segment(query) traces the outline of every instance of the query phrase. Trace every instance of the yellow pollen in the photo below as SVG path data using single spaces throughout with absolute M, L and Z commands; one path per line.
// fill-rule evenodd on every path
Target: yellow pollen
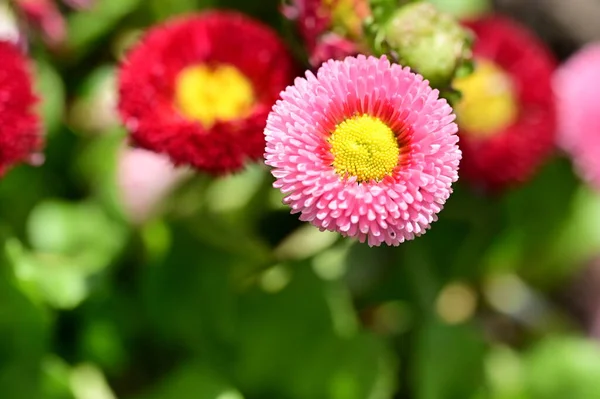
M 478 137 L 489 137 L 503 130 L 515 122 L 518 116 L 518 105 L 511 79 L 507 73 L 495 64 L 489 61 L 480 61 L 472 74 L 463 78 L 459 78 L 454 81 L 454 87 L 462 92 L 463 97 L 455 108 L 459 125 L 466 132 Z
M 175 94 L 177 106 L 181 113 L 188 118 L 202 123 L 208 129 L 218 121 L 228 121 L 245 117 L 250 113 L 255 100 L 253 86 L 249 79 L 233 66 L 225 64 L 212 66 L 202 64 L 188 67 L 182 70 L 176 78 Z
M 334 159 L 332 164 L 337 174 L 342 177 L 356 176 L 358 182 L 367 182 L 373 180 L 379 181 L 391 173 L 398 164 L 400 151 L 397 139 L 392 129 L 379 119 L 368 115 L 357 115 L 344 121 L 338 125 L 328 140 L 331 145 L 331 149 Z

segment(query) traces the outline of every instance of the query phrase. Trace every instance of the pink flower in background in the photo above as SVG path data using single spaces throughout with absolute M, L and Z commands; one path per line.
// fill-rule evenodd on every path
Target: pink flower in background
M 557 99 L 557 107 L 559 128 L 558 145 L 572 157 L 576 169 L 583 179 L 600 190 L 600 42 L 585 47 L 575 54 L 560 67 L 554 78 L 554 88 Z
M 370 15 L 370 9 L 367 0 L 289 0 L 282 8 L 282 14 L 289 20 L 295 22 L 299 34 L 308 52 L 309 62 L 313 67 L 317 67 L 329 59 L 342 59 L 347 56 L 367 52 L 361 42 L 363 38 L 362 21 Z
M 354 55 L 360 53 L 355 43 L 334 33 L 325 33 L 316 44 L 310 56 L 309 63 L 314 66 L 320 65 L 324 62 L 330 59 L 340 60 L 349 55 Z
M 67 34 L 66 23 L 55 0 L 13 0 L 16 5 L 29 23 L 40 31 L 44 40 L 48 44 L 52 46 L 60 45 L 66 38 Z M 64 3 L 75 9 L 82 9 L 89 8 L 94 2 L 94 0 L 63 0 Z
M 117 169 L 117 183 L 124 212 L 132 223 L 141 224 L 155 213 L 160 204 L 176 185 L 181 182 L 187 173 L 187 169 L 174 167 L 167 156 L 142 149 L 131 148 L 127 147 L 123 149 L 119 155 Z
M 316 76 L 309 72 L 284 91 L 268 117 L 266 130 L 266 164 L 271 166 L 273 176 L 277 179 L 274 185 L 286 195 L 284 201 L 301 220 L 310 222 L 321 230 L 335 231 L 373 246 L 384 243 L 394 246 L 424 233 L 436 219 L 452 190 L 451 186 L 458 178 L 457 170 L 461 155 L 458 145 L 457 129 L 451 107 L 422 77 L 399 65 L 390 63 L 386 58 L 365 57 L 361 55 L 340 61 L 330 60 L 319 69 Z
M 66 26 L 63 17 L 58 9 L 56 4 L 51 0 L 16 0 L 17 5 L 23 13 L 29 23 L 36 27 L 40 30 L 45 41 L 52 45 L 56 45 L 64 41 L 66 37 Z

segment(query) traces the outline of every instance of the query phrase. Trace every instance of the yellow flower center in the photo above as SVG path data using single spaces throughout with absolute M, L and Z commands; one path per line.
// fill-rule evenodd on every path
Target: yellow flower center
M 381 181 L 386 175 L 390 175 L 399 162 L 399 155 L 400 151 L 397 139 L 392 129 L 379 119 L 368 115 L 359 115 L 348 119 L 339 124 L 328 140 L 331 145 L 331 152 L 334 158 L 333 166 L 337 174 L 343 177 L 355 176 L 358 182 L 367 182 L 372 180 Z
M 463 97 L 455 108 L 459 127 L 470 134 L 480 137 L 489 137 L 513 124 L 518 116 L 518 105 L 511 79 L 507 73 L 495 64 L 489 61 L 478 62 L 476 69 L 472 74 L 463 78 L 459 78 L 454 81 L 454 87 L 462 92 Z
M 245 117 L 250 113 L 255 100 L 253 86 L 249 79 L 236 68 L 230 65 L 223 64 L 211 67 L 206 65 L 196 65 L 188 67 L 182 70 L 177 77 L 175 91 L 176 102 L 179 109 L 186 117 L 201 122 L 206 128 L 210 128 L 216 121 L 227 121 Z

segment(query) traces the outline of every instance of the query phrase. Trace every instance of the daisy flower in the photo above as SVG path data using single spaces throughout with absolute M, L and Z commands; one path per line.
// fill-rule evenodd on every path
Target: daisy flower
M 121 67 L 119 75 L 119 111 L 134 144 L 145 149 L 167 154 L 176 165 L 187 164 L 215 175 L 240 170 L 247 161 L 261 158 L 264 147 L 263 133 L 267 116 L 280 91 L 294 78 L 294 64 L 284 45 L 271 29 L 256 21 L 235 12 L 212 11 L 178 18 L 151 29 L 133 49 Z
M 558 69 L 554 77 L 554 87 L 557 97 L 557 109 L 559 126 L 558 133 L 558 142 L 561 148 L 572 156 L 576 169 L 584 180 L 600 190 L 600 48 L 600 43 L 594 43 L 588 45 L 577 52 Z
M 490 16 L 467 24 L 477 34 L 473 50 L 476 67 L 475 72 L 469 76 L 457 79 L 453 83 L 454 87 L 462 92 L 463 98 L 455 107 L 461 138 L 461 147 L 464 156 L 461 167 L 461 176 L 476 186 L 486 190 L 498 190 L 528 180 L 552 151 L 555 131 L 555 113 L 551 79 L 555 66 L 554 59 L 544 44 L 525 28 L 512 21 L 500 16 Z
M 310 222 L 322 230 L 336 231 L 376 247 L 384 243 L 394 246 L 424 233 L 437 216 L 451 192 L 451 184 L 458 179 L 457 171 L 461 156 L 452 109 L 422 77 L 397 64 L 391 64 L 384 55 L 380 58 L 360 56 L 338 61 L 331 60 L 321 66 L 315 75 L 309 72 L 284 91 L 268 117 L 266 130 L 266 164 L 271 166 L 276 181 L 273 185 L 285 194 L 284 202 L 290 206 L 293 213 L 300 213 L 301 220 Z
M 19 50 L 11 43 L 0 41 L 0 171 L 0 175 L 4 174 L 9 167 L 21 162 L 32 161 L 35 153 L 40 149 L 42 142 L 40 123 L 34 109 L 37 100 L 33 92 L 28 62 Z

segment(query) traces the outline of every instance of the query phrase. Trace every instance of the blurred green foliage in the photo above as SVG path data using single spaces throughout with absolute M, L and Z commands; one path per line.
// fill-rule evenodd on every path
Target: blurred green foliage
M 138 224 L 128 220 L 117 181 L 117 155 L 126 143 L 125 132 L 111 119 L 96 118 L 106 104 L 95 97 L 109 88 L 123 47 L 141 29 L 175 14 L 210 7 L 235 7 L 281 29 L 276 1 L 250 2 L 239 0 L 99 0 L 92 10 L 70 14 L 68 51 L 52 54 L 34 45 L 37 88 L 42 97 L 41 110 L 47 129 L 46 163 L 41 167 L 21 166 L 11 171 L 0 183 L 0 396 L 4 399 L 323 399 L 566 399 L 594 399 L 600 391 L 600 350 L 556 296 L 600 249 L 600 197 L 577 182 L 567 161 L 557 156 L 545 166 L 530 184 L 500 196 L 485 196 L 460 183 L 430 232 L 397 248 L 369 248 L 301 224 L 282 204 L 267 169 L 255 164 L 241 174 L 217 180 L 201 175 L 189 176 L 162 205 L 161 212 Z

